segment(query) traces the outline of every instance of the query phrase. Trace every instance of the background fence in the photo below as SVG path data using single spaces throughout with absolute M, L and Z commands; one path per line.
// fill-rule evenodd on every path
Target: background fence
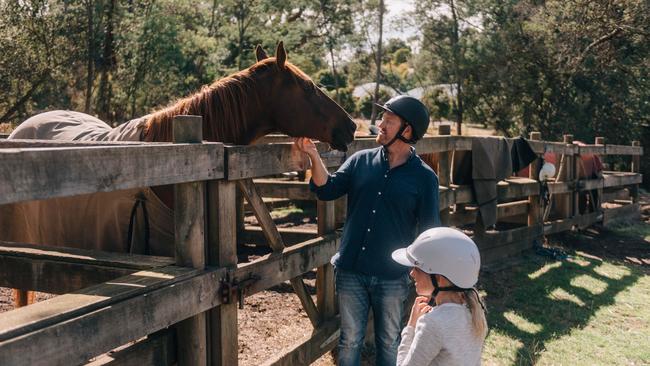
M 345 202 L 317 202 L 318 231 L 292 233 L 277 228 L 262 197 L 315 199 L 305 182 L 283 182 L 265 178 L 290 171 L 302 171 L 310 167 L 307 159 L 286 142 L 248 146 L 225 146 L 220 143 L 200 143 L 200 119 L 184 116 L 174 121 L 175 143 L 91 143 L 15 140 L 0 141 L 0 204 L 156 185 L 173 184 L 175 188 L 175 258 L 110 253 L 19 243 L 0 242 L 0 286 L 62 294 L 48 300 L 0 314 L 0 365 L 59 365 L 82 364 L 101 354 L 94 364 L 130 364 L 237 365 L 237 305 L 243 298 L 289 280 L 314 328 L 311 336 L 264 363 L 276 365 L 309 364 L 336 345 L 339 335 L 332 266 L 328 262 L 339 246 L 338 228 L 344 216 Z M 540 199 L 541 185 L 532 174 L 530 178 L 509 178 L 498 183 L 497 230 L 489 230 L 476 223 L 476 206 L 471 187 L 451 184 L 450 174 L 452 155 L 471 150 L 473 136 L 440 136 L 424 138 L 417 146 L 419 154 L 434 154 L 440 181 L 440 206 L 443 223 L 472 230 L 485 264 L 522 252 L 544 235 L 602 222 L 606 224 L 638 215 L 639 160 L 643 153 L 641 146 L 607 145 L 598 138 L 595 145 L 575 146 L 568 135 L 563 142 L 542 141 L 538 134 L 531 135 L 530 144 L 535 153 L 554 152 L 562 156 L 558 179 L 548 183 L 555 211 L 546 221 Z M 586 154 L 631 156 L 631 172 L 606 171 L 600 179 L 581 179 L 577 176 L 579 156 Z M 268 244 L 274 252 L 247 263 L 237 263 L 237 234 Z M 356 139 L 347 154 L 329 152 L 324 144 L 317 144 L 327 168 L 335 169 L 353 152 L 376 146 L 372 139 Z M 241 228 L 242 202 L 236 198 L 240 190 L 259 221 L 259 228 Z M 301 275 L 317 268 L 317 298 L 315 303 L 307 291 Z M 591 211 L 580 210 L 580 197 L 595 189 L 597 199 Z M 609 209 L 608 201 L 618 207 Z

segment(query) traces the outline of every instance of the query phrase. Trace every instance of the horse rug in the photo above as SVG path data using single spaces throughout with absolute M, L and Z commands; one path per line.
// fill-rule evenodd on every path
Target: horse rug
M 0 206 L 0 240 L 96 250 L 167 256 L 174 256 L 174 229 L 173 212 L 147 187 L 108 192 L 104 192 L 43 200 L 14 203 Z M 53 111 L 37 115 L 25 121 L 10 135 L 8 139 L 35 139 L 77 141 L 141 141 L 147 116 L 129 121 L 115 128 L 92 116 L 72 111 Z

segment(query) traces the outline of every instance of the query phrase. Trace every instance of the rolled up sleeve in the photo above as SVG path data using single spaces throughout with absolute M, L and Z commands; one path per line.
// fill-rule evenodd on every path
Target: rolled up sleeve
M 348 193 L 349 191 L 353 173 L 354 163 L 354 156 L 344 162 L 336 172 L 328 175 L 327 182 L 321 186 L 317 186 L 310 178 L 309 186 L 311 191 L 314 192 L 319 200 L 327 201 L 334 200 Z

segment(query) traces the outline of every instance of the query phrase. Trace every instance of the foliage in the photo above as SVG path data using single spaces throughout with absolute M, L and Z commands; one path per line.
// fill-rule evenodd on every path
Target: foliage
M 358 106 L 352 94 L 352 88 L 341 88 L 337 90 L 328 91 L 328 95 L 334 100 L 350 115 L 355 116 L 359 114 Z
M 337 86 L 340 88 L 347 88 L 347 79 L 341 74 L 334 75 L 331 70 L 321 70 L 315 75 L 314 81 L 321 87 L 326 88 L 329 90 L 335 90 Z
M 372 113 L 373 97 L 370 93 L 359 100 L 357 104 L 357 108 L 361 116 L 365 118 L 370 118 Z M 385 102 L 390 99 L 390 95 L 382 88 L 379 88 L 379 95 L 377 99 L 379 104 L 383 104 Z
M 278 40 L 284 40 L 290 59 L 331 92 L 349 112 L 368 115 L 368 101 L 353 101 L 349 89 L 376 78 L 375 51 L 378 32 L 378 0 L 291 0 L 287 1 L 269 0 L 155 0 L 84 0 L 76 2 L 57 0 L 30 0 L 22 1 L 0 1 L 0 123 L 16 124 L 43 109 L 68 109 L 86 111 L 110 122 L 121 122 L 159 108 L 255 61 L 253 47 L 261 43 L 271 56 Z M 563 133 L 571 133 L 578 139 L 591 142 L 598 134 L 611 143 L 627 144 L 639 138 L 644 146 L 650 146 L 650 5 L 646 0 L 615 0 L 607 2 L 547 0 L 422 0 L 402 21 L 418 29 L 410 41 L 392 38 L 382 43 L 381 82 L 403 92 L 418 86 L 428 89 L 437 84 L 455 84 L 458 91 L 451 102 L 436 91 L 423 97 L 435 117 L 480 122 L 511 136 L 538 130 L 545 139 L 560 140 Z M 650 160 L 642 159 L 643 169 L 647 171 Z M 415 39 L 420 47 L 410 48 Z
M 429 109 L 431 118 L 435 120 L 436 119 L 449 119 L 451 116 L 453 101 L 448 94 L 439 88 L 435 88 L 425 92 L 422 101 L 427 107 Z

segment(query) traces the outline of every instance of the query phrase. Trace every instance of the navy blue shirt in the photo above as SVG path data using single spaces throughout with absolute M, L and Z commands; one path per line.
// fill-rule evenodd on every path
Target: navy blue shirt
M 339 268 L 388 279 L 394 279 L 406 273 L 410 269 L 393 261 L 391 255 L 394 250 L 410 245 L 419 233 L 429 228 L 440 225 L 438 189 L 438 179 L 434 171 L 421 160 L 412 148 L 410 157 L 404 164 L 390 169 L 386 152 L 383 147 L 358 151 L 344 162 L 338 171 L 329 175 L 325 185 L 318 187 L 310 180 L 310 186 L 320 200 L 334 200 L 348 193 L 348 216 L 345 223 L 339 252 L 333 259 L 333 263 Z

